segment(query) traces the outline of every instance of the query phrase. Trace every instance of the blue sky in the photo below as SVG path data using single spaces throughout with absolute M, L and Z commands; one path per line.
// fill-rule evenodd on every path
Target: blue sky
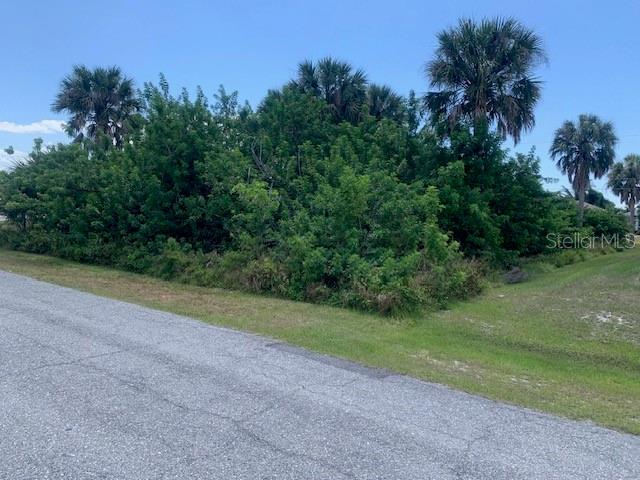
M 192 91 L 199 84 L 211 98 L 220 83 L 256 106 L 268 88 L 278 87 L 293 76 L 299 60 L 330 55 L 341 58 L 366 71 L 372 81 L 389 84 L 401 93 L 428 90 L 422 67 L 434 54 L 437 32 L 456 23 L 458 17 L 513 16 L 543 36 L 550 62 L 537 73 L 544 82 L 542 100 L 536 110 L 537 125 L 514 150 L 527 151 L 534 145 L 541 156 L 544 176 L 561 178 L 546 153 L 554 130 L 566 119 L 575 119 L 580 112 L 594 113 L 614 122 L 620 140 L 617 150 L 618 159 L 640 150 L 640 51 L 637 36 L 640 2 L 627 0 L 607 2 L 540 0 L 533 2 L 495 1 L 333 1 L 313 2 L 291 1 L 256 2 L 172 1 L 63 1 L 51 2 L 22 0 L 18 2 L 1 2 L 4 74 L 0 76 L 0 147 L 11 144 L 19 151 L 29 151 L 34 137 L 41 136 L 47 142 L 67 141 L 54 123 L 40 123 L 45 120 L 65 120 L 49 110 L 59 82 L 76 62 L 92 66 L 117 64 L 140 85 L 146 81 L 156 81 L 162 71 L 176 92 L 183 86 Z

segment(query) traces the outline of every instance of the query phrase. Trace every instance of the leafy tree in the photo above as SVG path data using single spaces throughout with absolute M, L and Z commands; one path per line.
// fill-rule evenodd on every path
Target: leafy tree
M 567 176 L 578 198 L 579 207 L 578 218 L 578 226 L 582 226 L 584 215 L 585 194 L 590 187 L 590 179 L 592 175 L 597 179 L 605 175 L 613 163 L 615 156 L 615 147 L 617 140 L 612 123 L 603 121 L 594 115 L 584 114 L 579 116 L 578 123 L 567 121 L 556 131 L 550 150 L 550 155 L 556 162 L 557 167 Z
M 620 162 L 614 164 L 609 172 L 608 185 L 613 192 L 620 197 L 620 201 L 627 206 L 629 213 L 629 221 L 632 229 L 636 230 L 636 207 L 640 199 L 640 155 L 632 154 L 624 157 L 624 163 Z
M 308 60 L 298 64 L 298 76 L 292 83 L 303 92 L 322 98 L 330 105 L 334 118 L 337 122 L 344 121 L 355 122 L 361 118 L 363 106 L 367 103 L 367 78 L 365 72 L 359 69 L 355 71 L 349 63 L 334 59 L 330 57 L 326 57 L 315 63 Z
M 585 195 L 585 203 L 604 209 L 611 209 L 615 208 L 615 204 L 611 201 L 606 198 L 602 192 L 598 191 L 591 187 L 587 191 Z M 578 200 L 578 195 L 570 189 L 563 187 L 561 194 L 564 197 L 568 199 L 572 199 L 577 202 Z
M 618 246 L 622 246 L 626 236 L 632 230 L 630 229 L 628 217 L 619 210 L 589 209 L 585 213 L 585 227 L 590 229 L 594 236 L 601 237 L 610 237 L 613 241 L 617 237 Z
M 459 242 L 463 251 L 470 256 L 481 257 L 499 264 L 510 264 L 519 256 L 541 253 L 545 247 L 545 236 L 553 227 L 551 218 L 556 214 L 551 205 L 551 196 L 544 190 L 539 170 L 539 160 L 533 152 L 509 157 L 502 148 L 499 136 L 484 129 L 472 133 L 461 128 L 452 132 L 449 148 L 442 150 L 436 158 L 437 163 L 432 166 L 430 180 L 439 190 L 442 207 L 438 223 Z
M 324 100 L 302 92 L 290 85 L 287 85 L 280 90 L 270 90 L 259 106 L 257 115 L 251 118 L 246 129 L 251 138 L 255 153 L 259 155 L 262 151 L 262 160 L 281 177 L 294 178 L 306 172 L 309 166 L 304 160 L 309 158 L 305 154 L 305 144 L 326 145 L 334 133 L 335 126 L 333 122 L 330 108 Z
M 231 220 L 232 224 L 232 233 L 240 249 L 244 249 L 258 251 L 274 240 L 275 218 L 280 205 L 277 191 L 268 188 L 264 182 L 256 181 L 250 183 L 241 182 L 233 187 L 232 193 L 238 197 Z
M 125 150 L 125 154 L 142 169 L 142 175 L 158 181 L 162 194 L 158 199 L 162 203 L 156 207 L 164 212 L 161 233 L 167 237 L 191 239 L 194 245 L 207 248 L 225 241 L 228 237 L 224 217 L 230 214 L 228 210 L 223 213 L 215 211 L 228 203 L 228 196 L 233 185 L 225 185 L 221 191 L 211 171 L 221 155 L 229 163 L 230 157 L 226 156 L 235 148 L 239 140 L 234 130 L 233 113 L 214 115 L 202 90 L 198 88 L 195 98 L 191 99 L 185 90 L 178 98 L 170 96 L 168 83 L 161 75 L 160 86 L 146 84 L 143 93 L 147 117 L 144 132 L 134 143 L 138 148 L 131 147 Z M 227 167 L 218 166 L 225 169 L 229 179 L 235 178 L 237 166 L 232 164 Z M 218 190 L 218 195 L 211 195 L 214 190 Z
M 590 204 L 604 209 L 611 209 L 615 207 L 614 203 L 606 198 L 603 193 L 598 191 L 593 188 L 587 190 L 585 197 L 585 201 Z M 578 200 L 577 195 L 573 194 L 573 196 L 576 201 Z
M 124 76 L 118 67 L 103 68 L 99 67 L 92 70 L 83 65 L 75 65 L 72 73 L 62 80 L 59 91 L 51 107 L 54 112 L 67 112 L 71 116 L 66 125 L 66 129 L 69 135 L 74 136 L 76 141 L 80 141 L 86 137 L 94 141 L 98 136 L 103 136 L 110 140 L 113 145 L 122 146 L 124 135 L 131 129 L 133 116 L 139 111 L 140 103 L 135 93 L 133 80 Z
M 535 125 L 534 108 L 540 97 L 540 81 L 533 76 L 533 70 L 546 59 L 540 37 L 514 19 L 495 18 L 477 23 L 469 19 L 460 20 L 456 27 L 442 31 L 438 36 L 438 46 L 435 59 L 427 63 L 426 70 L 432 88 L 437 89 L 427 93 L 425 100 L 434 121 L 445 121 L 452 126 L 462 120 L 476 124 L 483 123 L 496 126 L 498 133 L 504 138 L 509 134 L 517 144 L 523 131 L 529 131 Z

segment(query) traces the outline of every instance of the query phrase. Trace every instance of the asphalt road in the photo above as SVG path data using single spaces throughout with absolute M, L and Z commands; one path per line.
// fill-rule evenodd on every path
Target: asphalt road
M 263 338 L 205 324 L 185 318 L 62 288 L 0 271 L 0 478 L 5 479 L 306 479 L 511 479 L 640 479 L 640 438 L 483 399 L 440 386 L 318 355 Z

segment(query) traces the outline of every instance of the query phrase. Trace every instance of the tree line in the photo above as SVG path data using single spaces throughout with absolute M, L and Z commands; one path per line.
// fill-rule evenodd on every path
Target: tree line
M 609 234 L 626 232 L 629 224 L 611 207 L 584 210 L 592 176 L 601 177 L 612 167 L 616 140 L 612 125 L 591 115 L 582 115 L 577 125 L 568 122 L 557 131 L 550 153 L 570 179 L 578 200 L 545 191 L 535 153 L 510 155 L 503 145 L 507 137 L 516 142 L 535 125 L 534 109 L 543 86 L 534 71 L 546 58 L 540 37 L 512 18 L 477 21 L 465 20 L 438 35 L 438 47 L 426 70 L 431 90 L 422 98 L 412 92 L 404 98 L 388 86 L 370 82 L 365 72 L 332 57 L 299 63 L 297 75 L 279 89 L 269 90 L 256 109 L 238 101 L 238 93 L 219 88 L 211 104 L 200 88 L 193 99 L 186 91 L 174 97 L 164 76 L 140 89 L 116 67 L 91 69 L 79 65 L 62 81 L 52 109 L 70 114 L 66 127 L 74 142 L 46 148 L 37 140 L 30 158 L 0 176 L 0 211 L 10 222 L 1 232 L 3 241 L 14 248 L 57 255 L 205 285 L 223 286 L 389 313 L 427 305 L 438 306 L 479 292 L 487 269 L 517 264 L 519 258 L 547 252 L 549 233 Z M 631 157 L 611 169 L 610 186 L 630 207 L 637 202 L 638 157 Z

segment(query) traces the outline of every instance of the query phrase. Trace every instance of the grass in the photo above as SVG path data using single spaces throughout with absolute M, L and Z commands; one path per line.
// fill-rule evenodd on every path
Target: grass
M 0 250 L 0 268 L 54 283 L 122 300 L 197 318 L 207 322 L 262 334 L 317 351 L 388 369 L 495 399 L 577 419 L 588 419 L 605 426 L 640 435 L 640 247 L 621 253 L 605 255 L 559 269 L 540 269 L 525 283 L 493 287 L 475 300 L 454 305 L 450 309 L 402 320 L 392 320 L 347 310 L 162 281 L 154 278 L 42 256 Z

